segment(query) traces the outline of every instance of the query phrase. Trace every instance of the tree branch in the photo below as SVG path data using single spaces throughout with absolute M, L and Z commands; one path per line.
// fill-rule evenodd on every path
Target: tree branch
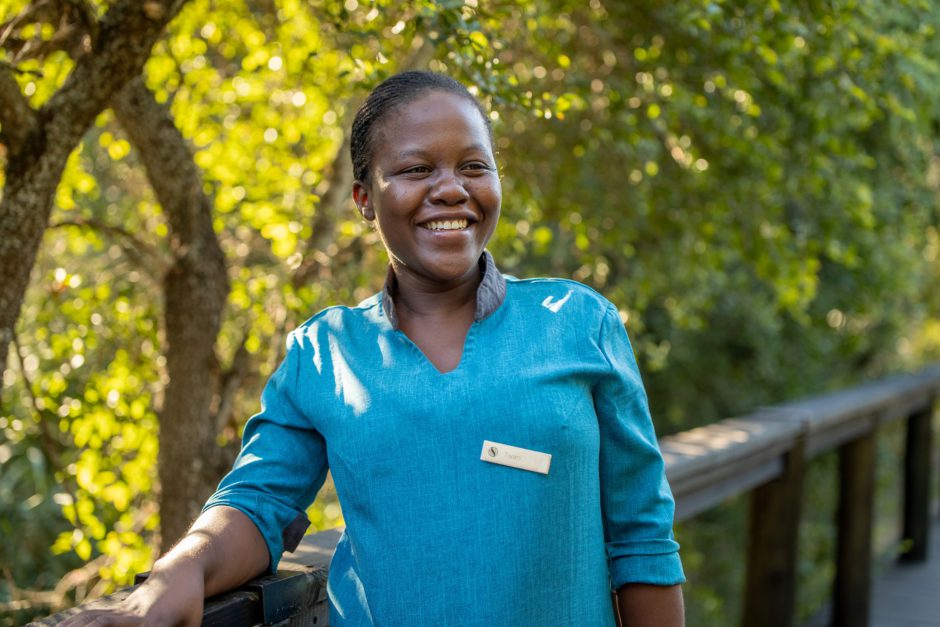
M 211 460 L 210 473 L 219 476 L 224 475 L 230 468 L 240 448 L 240 440 L 235 436 L 237 432 L 232 420 L 234 412 L 236 397 L 244 382 L 252 374 L 253 366 L 253 358 L 247 349 L 246 342 L 248 335 L 246 331 L 229 367 L 221 376 L 217 394 L 213 401 L 213 410 L 214 434 L 222 434 L 227 431 L 231 437 L 225 446 L 218 447 L 213 451 L 214 455 L 206 457 Z
M 148 179 L 166 215 L 170 228 L 174 253 L 177 258 L 190 257 L 195 261 L 214 254 L 225 264 L 212 225 L 212 203 L 203 191 L 202 175 L 194 163 L 193 154 L 186 141 L 177 128 L 171 114 L 164 104 L 158 103 L 141 78 L 137 77 L 128 83 L 112 100 L 111 104 L 118 120 L 128 135 L 146 169 Z
M 215 426 L 216 433 L 221 433 L 225 427 L 229 425 L 233 414 L 235 397 L 244 379 L 251 372 L 252 358 L 246 347 L 248 333 L 246 332 L 232 360 L 231 366 L 223 374 L 214 412 Z
M 330 169 L 331 174 L 326 192 L 322 196 L 318 204 L 311 235 L 307 243 L 304 258 L 292 277 L 292 282 L 295 287 L 303 285 L 319 272 L 322 265 L 329 263 L 329 257 L 323 253 L 325 247 L 333 238 L 335 225 L 349 199 L 349 194 L 353 181 L 353 170 L 349 155 L 350 145 L 350 131 L 352 116 L 347 112 L 344 128 L 344 139 L 332 162 Z M 348 102 L 346 112 L 357 110 L 360 103 L 359 99 Z
M 38 124 L 37 112 L 31 107 L 27 99 L 22 93 L 13 75 L 13 70 L 11 66 L 5 63 L 0 63 L 0 142 L 6 145 L 11 153 L 19 153 L 32 134 L 36 131 Z
M 42 58 L 57 50 L 64 50 L 74 59 L 91 51 L 91 41 L 96 32 L 95 12 L 86 0 L 39 0 L 30 4 L 19 14 L 0 26 L 0 46 L 12 53 L 12 62 L 15 64 L 27 59 Z M 50 38 L 44 40 L 38 33 L 31 38 L 25 39 L 16 35 L 27 24 L 47 24 L 53 26 L 55 30 Z
M 48 228 L 75 227 L 93 229 L 109 235 L 115 236 L 121 240 L 118 244 L 128 257 L 136 264 L 140 266 L 158 279 L 166 273 L 168 266 L 168 262 L 164 255 L 160 253 L 159 249 L 138 238 L 134 234 L 123 228 L 99 220 L 86 218 L 77 218 L 72 220 L 63 220 L 50 224 Z
M 53 469 L 54 473 L 62 478 L 60 485 L 71 499 L 72 503 L 76 503 L 76 490 L 77 486 L 72 478 L 61 465 L 61 453 L 65 447 L 61 443 L 44 417 L 35 390 L 34 385 L 25 367 L 25 360 L 21 352 L 21 346 L 14 330 L 12 343 L 27 394 L 30 399 L 40 434 L 40 446 L 47 461 L 48 466 Z M 81 521 L 76 518 L 76 527 L 82 528 Z
M 53 3 L 51 0 L 38 0 L 29 4 L 19 13 L 2 24 L 0 24 L 0 46 L 9 49 L 11 40 L 14 39 L 13 34 L 23 26 L 32 23 L 41 22 L 48 23 L 53 19 L 55 14 Z
M 69 156 L 99 113 L 106 108 L 113 94 L 140 73 L 153 45 L 169 22 L 187 0 L 115 0 L 98 22 L 90 52 L 80 57 L 64 83 L 35 115 L 24 116 L 23 99 L 18 93 L 8 67 L 0 70 L 0 105 L 3 110 L 4 133 L 19 144 L 7 153 L 3 196 L 0 200 L 0 267 L 4 268 L 4 280 L 0 285 L 0 369 L 6 364 L 8 351 L 29 279 L 52 208 L 54 194 Z
M 92 52 L 77 58 L 75 66 L 65 82 L 43 106 L 42 110 L 48 117 L 46 134 L 57 138 L 57 146 L 69 146 L 69 152 L 98 114 L 107 107 L 112 96 L 130 80 L 139 75 L 152 47 L 168 23 L 187 0 L 118 0 L 101 18 L 91 46 Z
M 21 346 L 14 331 L 12 342 L 25 388 L 27 392 L 40 434 L 40 446 L 50 467 L 61 473 L 63 469 L 59 467 L 60 451 L 64 448 L 43 418 L 43 413 L 36 395 L 34 386 L 25 366 L 25 360 L 21 352 Z M 64 487 L 71 497 L 75 497 L 69 486 L 65 483 Z

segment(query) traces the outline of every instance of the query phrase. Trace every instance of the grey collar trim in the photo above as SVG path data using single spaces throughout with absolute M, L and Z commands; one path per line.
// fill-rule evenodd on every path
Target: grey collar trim
M 479 262 L 482 279 L 478 287 L 474 317 L 474 321 L 480 321 L 486 318 L 498 309 L 505 299 L 506 293 L 506 280 L 496 266 L 491 253 L 485 250 Z M 381 305 L 386 317 L 393 328 L 397 330 L 399 326 L 398 320 L 392 295 L 397 291 L 397 279 L 391 266 L 389 265 L 384 288 L 381 297 Z

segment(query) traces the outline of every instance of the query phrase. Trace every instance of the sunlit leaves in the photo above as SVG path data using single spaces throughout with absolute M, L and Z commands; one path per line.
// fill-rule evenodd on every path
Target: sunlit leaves
M 789 396 L 939 349 L 937 325 L 929 320 L 921 335 L 909 329 L 924 316 L 938 261 L 936 124 L 939 93 L 936 4 L 833 2 L 826 6 L 693 0 L 681 3 L 423 0 L 410 3 L 316 0 L 269 3 L 201 0 L 189 2 L 146 64 L 145 79 L 188 140 L 214 208 L 214 227 L 226 255 L 232 287 L 218 344 L 219 368 L 226 369 L 243 342 L 252 363 L 218 444 L 230 443 L 257 405 L 258 388 L 280 359 L 287 330 L 326 305 L 357 302 L 380 287 L 386 260 L 374 232 L 359 219 L 348 200 L 336 215 L 326 215 L 333 163 L 358 99 L 382 78 L 411 64 L 453 73 L 491 104 L 504 191 L 502 220 L 490 245 L 504 270 L 520 276 L 566 275 L 599 288 L 620 307 L 645 372 L 660 430 L 672 430 Z M 0 421 L 0 497 L 18 505 L 0 521 L 2 560 L 22 572 L 60 572 L 82 559 L 104 555 L 100 575 L 119 583 L 147 567 L 153 511 L 156 417 L 165 383 L 160 287 L 171 253 L 167 224 L 125 133 L 106 112 L 69 160 L 19 329 L 24 364 L 8 370 L 3 381 L 19 402 Z M 66 77 L 72 62 L 58 55 L 21 64 L 16 78 L 35 107 Z M 329 495 L 308 514 L 318 528 L 342 520 Z M 311 258 L 318 264 L 313 281 L 293 286 L 294 271 Z M 45 549 L 52 544 L 63 560 L 50 567 Z M 49 39 L 51 32 L 38 26 L 26 36 Z

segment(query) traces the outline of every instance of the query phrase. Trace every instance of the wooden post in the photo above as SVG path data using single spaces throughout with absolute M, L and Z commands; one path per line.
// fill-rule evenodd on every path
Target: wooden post
M 839 448 L 839 499 L 837 519 L 838 538 L 833 606 L 833 627 L 863 627 L 869 624 L 869 615 L 871 580 L 871 552 L 875 457 L 875 432 L 869 433 Z
M 750 497 L 745 595 L 741 623 L 745 627 L 757 625 L 764 627 L 791 627 L 794 623 L 797 576 L 797 556 L 798 534 L 803 492 L 804 462 L 804 443 L 801 438 L 786 455 L 783 475 L 755 489 Z
M 907 425 L 904 471 L 903 540 L 901 560 L 907 562 L 922 562 L 927 559 L 930 522 L 929 518 L 930 502 L 932 421 L 933 408 L 932 404 L 925 409 L 910 416 Z

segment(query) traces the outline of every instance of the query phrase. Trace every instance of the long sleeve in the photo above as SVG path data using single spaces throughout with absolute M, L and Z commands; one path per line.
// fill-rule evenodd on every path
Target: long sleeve
M 262 395 L 260 412 L 250 419 L 244 428 L 242 448 L 230 472 L 224 477 L 215 493 L 206 504 L 203 510 L 220 505 L 234 507 L 247 515 L 261 531 L 270 553 L 270 570 L 274 572 L 284 550 L 293 551 L 309 524 L 305 511 L 324 482 L 328 469 L 325 441 L 298 408 L 295 400 L 298 378 L 299 347 L 295 334 L 288 337 L 287 356 L 267 383 Z
M 664 463 L 658 447 L 642 382 L 628 337 L 615 308 L 609 304 L 601 325 L 599 345 L 609 365 L 609 372 L 599 380 L 594 389 L 594 402 L 599 421 L 601 442 L 600 455 L 601 498 L 606 546 L 609 560 L 612 585 L 615 589 L 627 583 L 645 583 L 671 586 L 685 580 L 672 530 L 674 502 L 665 477 Z

